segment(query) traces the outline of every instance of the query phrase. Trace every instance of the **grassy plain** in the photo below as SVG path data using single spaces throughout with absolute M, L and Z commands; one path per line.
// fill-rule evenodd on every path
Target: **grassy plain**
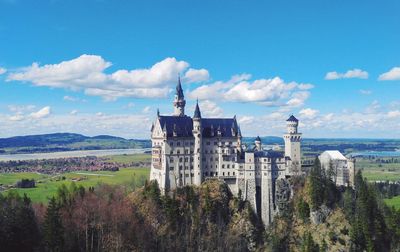
M 15 190 L 21 195 L 25 193 L 31 198 L 33 202 L 41 202 L 46 203 L 50 197 L 56 194 L 58 188 L 64 183 L 68 188 L 73 181 L 77 186 L 81 185 L 86 188 L 98 185 L 102 183 L 106 184 L 117 185 L 117 184 L 127 186 L 127 188 L 134 188 L 142 185 L 149 175 L 149 168 L 135 168 L 130 167 L 126 168 L 122 168 L 118 171 L 114 172 L 110 171 L 99 171 L 95 172 L 83 171 L 71 172 L 54 175 L 49 175 L 33 173 L 6 173 L 0 174 L 0 184 L 5 185 L 12 185 L 22 179 L 35 179 L 36 183 L 36 188 L 21 188 L 9 189 L 8 191 Z M 146 154 L 140 154 L 136 155 L 121 155 L 109 156 L 110 162 L 131 163 L 142 162 L 146 162 L 150 160 L 150 155 Z
M 363 176 L 369 180 L 370 181 L 399 181 L 400 179 L 400 163 L 376 163 L 375 161 L 366 159 L 358 159 L 356 163 L 357 170 L 362 168 L 362 170 Z
M 396 196 L 390 199 L 384 199 L 384 201 L 387 205 L 392 206 L 393 206 L 397 209 L 400 209 L 400 196 Z

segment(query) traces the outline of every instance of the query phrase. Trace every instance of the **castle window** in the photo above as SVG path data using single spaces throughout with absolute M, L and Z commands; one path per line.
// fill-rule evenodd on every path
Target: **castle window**
M 178 148 L 177 153 L 178 154 L 180 154 L 180 150 Z
M 183 160 L 181 156 L 179 159 L 179 162 L 182 162 Z
M 215 172 L 215 176 L 218 176 L 218 172 Z
M 191 164 L 190 169 L 193 170 L 193 166 Z
M 195 174 L 191 173 L 191 177 L 195 176 L 193 175 Z
M 170 146 L 174 146 L 174 142 L 170 142 Z
M 226 165 L 222 164 L 222 168 L 225 168 L 225 166 Z
M 173 171 L 174 169 L 174 167 L 170 167 L 170 170 Z
M 179 168 L 179 170 L 182 170 L 182 165 L 180 165 Z
M 178 140 L 177 145 L 178 146 L 180 146 L 180 142 Z
M 170 157 L 170 162 L 174 162 L 174 158 L 172 157 Z
M 185 162 L 188 162 L 188 157 L 186 157 L 184 158 Z
M 235 164 L 232 164 L 232 168 L 235 168 Z
M 194 144 L 193 140 L 192 142 L 191 140 L 190 145 L 193 146 Z
M 228 176 L 230 176 L 230 172 L 228 172 Z
M 225 173 L 223 171 L 222 176 L 225 176 Z
M 229 145 L 232 145 L 232 142 L 229 142 Z
M 210 172 L 210 176 L 213 176 L 213 172 Z
M 187 149 L 185 149 L 185 154 L 189 154 L 189 150 Z
M 230 166 L 231 165 L 227 164 L 227 168 L 230 168 Z
M 185 174 L 185 177 L 189 177 L 189 174 Z
M 235 176 L 235 172 L 233 172 L 233 176 Z
M 170 150 L 170 154 L 172 155 L 173 154 L 173 150 Z

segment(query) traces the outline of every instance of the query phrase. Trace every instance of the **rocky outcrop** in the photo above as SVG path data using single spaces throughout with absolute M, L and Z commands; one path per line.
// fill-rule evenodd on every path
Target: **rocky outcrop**
M 315 211 L 311 211 L 310 214 L 310 219 L 313 224 L 320 224 L 324 222 L 326 222 L 325 221 L 331 212 L 332 210 L 325 205 L 322 205 L 320 208 Z

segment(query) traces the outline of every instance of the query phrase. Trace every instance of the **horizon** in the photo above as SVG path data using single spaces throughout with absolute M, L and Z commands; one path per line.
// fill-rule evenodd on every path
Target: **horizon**
M 396 32 L 400 23 L 400 2 L 392 0 L 381 3 L 374 1 L 350 2 L 306 0 L 300 3 L 252 2 L 232 1 L 228 4 L 214 1 L 194 1 L 189 5 L 180 0 L 135 2 L 113 1 L 40 1 L 0 0 L 0 80 L 0 138 L 25 135 L 48 134 L 52 132 L 74 132 L 87 136 L 108 135 L 132 139 L 149 139 L 151 123 L 155 120 L 158 107 L 162 114 L 172 114 L 173 89 L 180 74 L 186 101 L 186 115 L 192 116 L 197 98 L 204 117 L 237 117 L 244 136 L 279 136 L 284 133 L 287 116 L 294 114 L 300 121 L 299 130 L 306 139 L 400 139 L 400 99 L 398 95 L 400 88 L 400 33 Z
M 93 137 L 106 136 L 114 137 L 118 138 L 122 138 L 126 140 L 151 140 L 151 138 L 127 138 L 115 135 L 109 135 L 105 134 L 99 135 L 87 135 L 79 133 L 73 132 L 52 132 L 50 133 L 39 134 L 21 135 L 17 135 L 6 137 L 0 137 L 0 141 L 2 139 L 7 139 L 9 138 L 20 137 L 39 136 L 57 134 L 75 134 L 93 138 Z M 302 140 L 364 140 L 364 141 L 369 140 L 373 141 L 376 140 L 391 140 L 396 141 L 400 140 L 400 138 L 345 138 L 337 137 L 339 138 L 332 137 L 334 138 L 322 137 L 302 137 Z M 282 136 L 274 135 L 265 135 L 263 136 L 259 136 L 261 138 L 280 138 L 283 142 Z M 258 136 L 257 135 L 253 136 L 245 136 L 242 138 L 255 138 Z

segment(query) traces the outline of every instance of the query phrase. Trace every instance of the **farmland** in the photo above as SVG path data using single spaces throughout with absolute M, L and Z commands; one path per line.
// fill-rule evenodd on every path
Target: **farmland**
M 18 181 L 22 179 L 34 179 L 36 182 L 36 188 L 14 188 L 8 189 L 5 193 L 9 191 L 16 191 L 21 194 L 25 193 L 35 202 L 47 202 L 49 198 L 55 194 L 60 186 L 64 184 L 68 187 L 74 182 L 77 186 L 81 185 L 86 188 L 95 186 L 101 183 L 115 185 L 122 185 L 128 190 L 132 190 L 137 187 L 143 185 L 149 174 L 149 167 L 125 167 L 127 168 L 122 168 L 117 171 L 75 171 L 49 175 L 29 172 L 13 173 L 0 173 L 0 183 L 4 186 L 14 185 Z M 145 154 L 140 154 L 136 155 L 118 155 L 108 157 L 111 162 L 116 162 L 125 164 L 138 163 L 148 163 L 150 156 Z

